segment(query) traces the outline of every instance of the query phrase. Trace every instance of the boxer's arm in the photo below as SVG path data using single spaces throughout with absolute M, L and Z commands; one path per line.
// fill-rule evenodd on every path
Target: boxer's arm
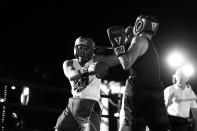
M 120 64 L 120 62 L 116 55 L 114 54 L 115 55 L 104 56 L 100 61 L 108 64 L 109 68 L 110 67 L 116 66 Z
M 71 81 L 80 79 L 82 77 L 86 77 L 90 75 L 95 75 L 100 78 L 101 78 L 107 74 L 108 66 L 104 63 L 100 62 L 96 62 L 87 66 L 84 67 L 79 70 L 76 70 L 73 66 L 73 62 L 72 60 L 68 60 L 63 63 L 63 68 L 65 76 Z
M 142 54 L 141 51 L 144 47 L 143 46 L 147 43 L 148 45 L 148 41 L 144 38 L 136 36 L 132 38 L 131 43 L 128 49 L 127 50 L 125 44 L 127 43 L 125 42 L 127 38 L 127 34 L 122 26 L 113 26 L 107 29 L 107 31 L 108 37 L 110 41 L 115 53 L 119 60 L 124 70 L 128 70 L 131 67 L 138 57 L 139 56 Z
M 68 79 L 72 81 L 75 80 L 82 78 L 81 77 L 81 76 L 78 70 L 76 70 L 73 66 L 73 61 L 71 60 L 66 60 L 63 64 L 63 70 L 65 75 Z
M 120 64 L 119 60 L 114 53 L 113 49 L 105 46 L 97 46 L 94 50 L 94 55 L 95 53 L 94 60 L 95 61 L 103 62 L 105 63 L 110 67 L 112 67 Z
M 95 57 L 95 61 L 104 62 L 105 63 L 110 67 L 112 67 L 120 64 L 120 62 L 117 56 L 115 54 L 113 55 L 106 55 L 108 56 L 104 55 L 95 55 L 94 59 Z
M 130 46 L 126 52 L 125 54 L 121 55 L 118 57 L 121 64 L 124 70 L 127 70 L 132 66 L 139 56 L 143 55 L 147 49 L 148 47 L 148 42 L 145 38 L 136 36 L 135 38 L 134 36 L 131 42 Z M 145 48 L 146 50 L 144 50 Z

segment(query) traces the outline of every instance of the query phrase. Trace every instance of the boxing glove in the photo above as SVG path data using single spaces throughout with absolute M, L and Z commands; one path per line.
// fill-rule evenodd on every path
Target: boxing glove
M 104 77 L 106 74 L 107 76 L 108 66 L 106 63 L 102 62 L 96 62 L 90 65 L 89 66 L 88 71 L 89 69 L 89 74 L 97 75 L 95 76 L 100 79 Z
M 126 35 L 124 27 L 120 26 L 111 26 L 113 27 L 109 27 L 107 30 L 107 34 L 113 48 L 116 55 L 119 56 L 123 55 L 126 51 L 125 48 L 125 43 Z

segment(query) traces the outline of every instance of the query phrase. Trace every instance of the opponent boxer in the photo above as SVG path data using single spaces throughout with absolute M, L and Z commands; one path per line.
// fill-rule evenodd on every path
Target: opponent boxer
M 74 54 L 76 58 L 70 60 L 66 60 L 63 64 L 63 69 L 65 76 L 69 79 L 72 89 L 72 93 L 73 97 L 69 99 L 68 105 L 59 117 L 56 124 L 55 129 L 57 131 L 100 131 L 101 113 L 101 108 L 102 106 L 100 102 L 101 97 L 100 94 L 100 90 L 101 80 L 107 73 L 109 66 L 114 66 L 120 63 L 115 55 L 113 55 L 113 50 L 105 47 L 99 47 L 95 48 L 95 42 L 90 38 L 80 37 L 75 40 L 74 50 Z
M 164 95 L 163 93 L 164 87 L 160 78 L 160 70 L 158 54 L 154 43 L 152 39 L 157 32 L 159 26 L 159 22 L 156 18 L 152 16 L 148 16 L 140 15 L 136 19 L 133 31 L 134 36 L 130 42 L 128 50 L 125 47 L 125 39 L 127 38 L 123 27 L 121 26 L 114 26 L 107 29 L 108 36 L 114 50 L 124 70 L 129 70 L 130 75 L 126 82 L 126 88 L 125 93 L 123 97 L 121 110 L 120 115 L 120 131 L 145 131 L 147 125 L 150 131 L 167 131 L 169 127 L 169 122 L 164 102 Z

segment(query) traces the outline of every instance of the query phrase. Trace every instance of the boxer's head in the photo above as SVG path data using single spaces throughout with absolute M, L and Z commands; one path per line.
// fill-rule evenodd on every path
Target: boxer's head
M 90 38 L 79 37 L 75 40 L 74 53 L 75 57 L 78 58 L 79 62 L 80 62 L 84 63 L 88 61 L 92 58 L 93 54 L 93 51 L 95 46 L 95 42 Z
M 142 33 L 147 33 L 153 36 L 157 31 L 159 26 L 159 22 L 158 21 L 155 17 L 151 16 L 147 16 L 142 15 L 138 16 L 135 22 L 135 24 L 133 30 L 133 34 L 136 35 L 140 35 Z

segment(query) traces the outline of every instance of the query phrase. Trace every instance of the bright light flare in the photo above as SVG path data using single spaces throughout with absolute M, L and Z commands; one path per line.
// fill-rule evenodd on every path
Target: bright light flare
M 175 52 L 171 54 L 170 54 L 167 60 L 169 61 L 167 62 L 171 65 L 170 66 L 174 67 L 178 67 L 179 66 L 183 63 L 184 59 L 181 53 Z
M 194 74 L 194 67 L 192 65 L 188 64 L 186 66 L 185 64 L 182 68 L 184 74 L 190 77 L 191 76 Z
M 119 117 L 120 115 L 117 111 L 115 114 L 114 112 L 114 117 Z
M 14 86 L 11 86 L 11 89 L 14 90 L 16 89 L 16 86 L 12 85 Z
M 25 95 L 29 95 L 29 87 L 24 87 L 23 90 L 23 94 Z
M 0 103 L 6 102 L 5 101 L 5 99 L 0 97 Z

